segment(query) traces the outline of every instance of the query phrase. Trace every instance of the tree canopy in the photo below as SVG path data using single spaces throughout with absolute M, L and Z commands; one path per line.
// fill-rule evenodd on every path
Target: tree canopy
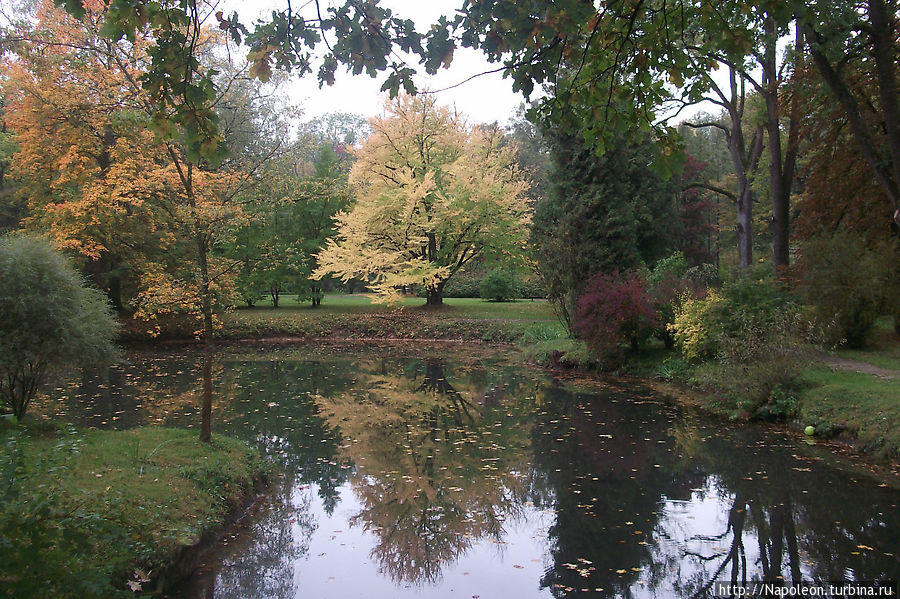
M 432 96 L 401 96 L 385 105 L 385 114 L 371 121 L 373 133 L 356 153 L 357 160 L 350 175 L 358 195 L 356 206 L 338 216 L 338 238 L 328 241 L 325 250 L 319 254 L 315 278 L 332 273 L 344 279 L 367 277 L 374 292 L 391 300 L 403 286 L 421 285 L 426 289 L 430 306 L 441 304 L 443 286 L 460 268 L 479 256 L 515 256 L 523 250 L 530 210 L 525 195 L 527 186 L 519 173 L 512 146 L 501 144 L 502 134 L 497 127 L 468 127 L 461 117 L 447 108 L 438 106 Z

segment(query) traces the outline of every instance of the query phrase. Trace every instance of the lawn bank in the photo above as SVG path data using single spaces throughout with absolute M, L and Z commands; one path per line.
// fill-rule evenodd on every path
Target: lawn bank
M 238 441 L 215 435 L 209 445 L 199 442 L 195 431 L 149 427 L 124 431 L 81 430 L 0 424 L 2 482 L 0 502 L 0 596 L 106 597 L 131 595 L 138 590 L 158 590 L 184 573 L 180 569 L 252 499 L 268 474 L 268 465 L 255 450 Z
M 297 302 L 292 297 L 282 298 L 278 309 L 263 305 L 252 308 L 238 308 L 222 315 L 217 339 L 224 341 L 274 339 L 291 339 L 301 341 L 326 340 L 391 339 L 446 340 L 499 343 L 529 343 L 543 339 L 558 337 L 564 331 L 546 300 L 520 300 L 513 302 L 491 302 L 476 298 L 446 298 L 441 308 L 424 308 L 422 298 L 408 297 L 399 306 L 373 303 L 367 295 L 337 295 L 328 297 L 316 309 Z M 146 327 L 137 322 L 127 322 L 124 334 L 125 341 L 147 341 Z M 182 340 L 191 338 L 192 325 L 182 326 L 162 332 L 161 339 Z

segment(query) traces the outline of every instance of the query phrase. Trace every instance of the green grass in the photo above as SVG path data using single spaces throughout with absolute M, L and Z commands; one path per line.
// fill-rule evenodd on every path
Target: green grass
M 828 436 L 845 431 L 855 436 L 861 449 L 879 458 L 890 459 L 900 458 L 900 381 L 883 379 L 867 374 L 830 369 L 824 366 L 811 366 L 804 371 L 804 378 L 808 385 L 799 398 L 799 423 L 804 426 L 812 424 L 820 435 Z
M 264 317 L 287 314 L 311 318 L 327 314 L 374 314 L 411 309 L 423 309 L 425 302 L 424 298 L 416 297 L 404 297 L 400 305 L 390 305 L 374 302 L 371 296 L 362 294 L 350 295 L 326 295 L 320 306 L 314 308 L 307 302 L 296 302 L 296 296 L 283 296 L 277 309 L 273 308 L 270 300 L 259 302 L 252 308 L 238 308 L 233 314 L 240 317 L 251 317 L 257 315 Z M 439 312 L 455 316 L 473 318 L 535 318 L 545 320 L 555 320 L 555 316 L 548 302 L 541 300 L 519 300 L 511 302 L 492 302 L 477 298 L 444 298 L 444 306 Z
M 422 298 L 406 297 L 400 305 L 386 305 L 373 302 L 368 296 L 326 296 L 320 307 L 312 308 L 307 304 L 299 304 L 290 297 L 276 309 L 262 306 L 237 309 L 223 317 L 222 338 L 290 337 L 359 339 L 364 338 L 447 339 L 476 341 L 523 342 L 528 343 L 559 335 L 562 328 L 547 301 L 488 302 L 477 298 L 446 298 L 441 309 L 426 309 Z
M 0 494 L 0 536 L 4 560 L 0 560 L 0 586 L 13 596 L 108 597 L 124 591 L 128 582 L 146 587 L 177 559 L 180 549 L 197 543 L 204 532 L 221 525 L 227 512 L 243 500 L 267 468 L 256 451 L 235 440 L 215 436 L 211 445 L 198 442 L 196 432 L 161 428 L 145 428 L 126 431 L 42 432 L 36 428 L 0 427 L 0 438 L 5 441 L 0 458 L 0 467 L 10 484 Z

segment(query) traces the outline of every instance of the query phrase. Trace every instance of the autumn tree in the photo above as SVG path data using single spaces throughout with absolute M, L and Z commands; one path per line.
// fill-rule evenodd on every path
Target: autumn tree
M 809 47 L 811 60 L 822 81 L 843 111 L 842 119 L 858 145 L 860 154 L 891 208 L 894 227 L 900 227 L 900 89 L 897 66 L 900 55 L 897 38 L 900 19 L 896 2 L 885 0 L 870 0 L 838 3 L 833 0 L 795 0 L 790 3 L 796 11 L 799 27 Z
M 46 3 L 40 7 L 35 27 L 22 33 L 16 60 L 10 61 L 10 80 L 15 82 L 9 120 L 20 148 L 13 161 L 22 172 L 33 215 L 29 226 L 50 232 L 59 245 L 83 255 L 89 266 L 108 256 L 116 257 L 113 273 L 125 267 L 141 274 L 133 300 L 137 315 L 156 323 L 163 314 L 188 313 L 200 324 L 194 331 L 211 349 L 216 311 L 228 304 L 232 265 L 212 250 L 242 211 L 235 199 L 252 181 L 256 167 L 272 154 L 271 134 L 279 125 L 252 116 L 258 97 L 244 69 L 221 63 L 219 34 L 198 23 L 186 28 L 184 22 L 152 22 L 124 40 L 109 40 L 109 7 L 97 1 L 80 5 L 80 21 Z M 185 36 L 184 52 L 165 65 L 187 78 L 176 94 L 161 99 L 146 68 L 156 40 L 166 36 Z M 217 124 L 214 131 L 195 122 L 179 130 L 179 115 Z M 209 369 L 204 367 L 204 391 L 211 396 Z M 208 418 L 204 418 L 200 438 L 209 439 Z M 226 161 L 225 154 L 230 146 L 238 150 Z M 209 416 L 208 401 L 204 400 L 204 416 Z M 215 84 L 202 81 L 218 76 Z
M 497 127 L 468 127 L 460 116 L 437 104 L 432 96 L 402 96 L 386 104 L 385 113 L 371 121 L 373 133 L 356 154 L 357 159 L 350 176 L 359 196 L 355 207 L 337 216 L 339 233 L 319 255 L 319 266 L 313 277 L 320 277 L 333 273 L 344 280 L 368 276 L 371 288 L 385 299 L 395 298 L 399 287 L 421 284 L 427 292 L 427 306 L 441 306 L 444 284 L 467 263 L 481 256 L 514 257 L 521 254 L 530 213 L 525 195 L 526 187 L 518 171 L 512 146 L 501 145 L 502 135 Z
M 3 64 L 6 126 L 14 146 L 9 169 L 18 182 L 16 193 L 26 211 L 21 222 L 27 228 L 47 233 L 59 247 L 70 251 L 97 286 L 106 289 L 115 307 L 122 310 L 138 291 L 144 266 L 169 250 L 173 232 L 167 189 L 154 172 L 166 158 L 140 113 L 140 92 L 127 82 L 140 74 L 137 65 L 142 55 L 140 44 L 118 49 L 113 57 L 98 36 L 99 14 L 89 11 L 80 23 L 47 2 L 39 6 L 25 42 L 19 43 Z
M 806 294 L 814 305 L 828 296 L 820 289 L 830 284 L 834 296 L 847 302 L 858 297 L 894 297 L 900 282 L 900 248 L 893 225 L 892 205 L 878 181 L 868 175 L 871 168 L 839 103 L 812 73 L 807 73 L 802 88 L 804 123 L 804 189 L 798 204 L 797 232 L 802 245 L 799 279 L 816 279 L 819 290 Z M 852 77 L 856 93 L 867 93 L 865 116 L 867 124 L 878 120 L 872 112 L 876 108 L 877 83 L 860 69 Z M 900 303 L 888 300 L 874 310 L 885 309 L 894 316 L 894 329 L 900 333 Z M 873 143 L 879 148 L 887 147 L 885 128 L 873 128 Z M 832 248 L 834 256 L 820 256 L 812 248 Z M 872 257 L 878 266 L 872 267 Z

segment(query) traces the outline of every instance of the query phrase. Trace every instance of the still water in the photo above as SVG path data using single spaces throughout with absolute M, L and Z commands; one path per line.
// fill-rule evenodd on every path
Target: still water
M 900 489 L 835 462 L 825 450 L 753 428 L 734 427 L 679 407 L 632 382 L 572 386 L 516 362 L 515 358 L 474 348 L 305 347 L 292 349 L 230 350 L 217 358 L 213 432 L 252 441 L 280 463 L 285 476 L 216 549 L 196 576 L 169 596 L 183 598 L 354 598 L 433 597 L 490 598 L 569 597 L 702 597 L 714 580 L 896 580 L 900 574 Z M 122 428 L 149 424 L 199 426 L 198 355 L 186 353 L 131 353 L 123 364 L 60 389 L 54 410 L 83 425 Z

